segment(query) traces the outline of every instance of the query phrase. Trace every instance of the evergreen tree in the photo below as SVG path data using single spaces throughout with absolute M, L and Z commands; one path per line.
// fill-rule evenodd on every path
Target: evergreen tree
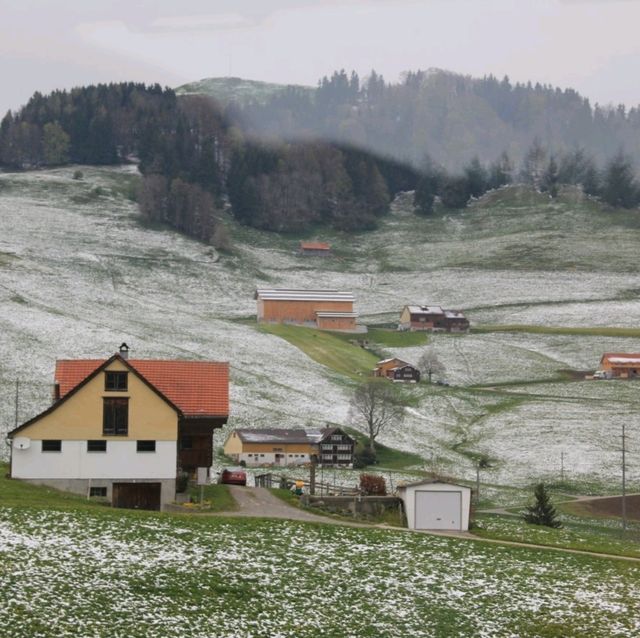
M 550 501 L 550 496 L 544 483 L 540 482 L 535 486 L 534 490 L 535 504 L 527 506 L 522 515 L 524 520 L 528 523 L 545 526 L 553 528 L 560 528 L 562 525 L 558 518 L 557 511 Z
M 541 178 L 540 189 L 544 192 L 548 192 L 553 199 L 558 196 L 559 182 L 558 165 L 553 155 L 552 154 Z
M 446 208 L 454 209 L 458 209 L 466 207 L 470 197 L 467 178 L 463 176 L 453 176 L 445 179 L 442 185 L 440 195 L 442 203 Z
M 464 169 L 464 174 L 467 181 L 468 191 L 470 196 L 475 198 L 479 197 L 486 192 L 487 188 L 488 178 L 487 172 L 476 155 Z
M 504 185 L 511 183 L 513 172 L 513 166 L 509 157 L 505 150 L 495 162 L 493 162 L 489 170 L 488 183 L 487 185 L 488 189 L 497 189 Z
M 640 198 L 640 193 L 634 175 L 633 166 L 630 159 L 621 150 L 610 160 L 605 169 L 603 179 L 601 195 L 603 200 L 612 206 L 624 208 L 632 208 L 638 205 Z

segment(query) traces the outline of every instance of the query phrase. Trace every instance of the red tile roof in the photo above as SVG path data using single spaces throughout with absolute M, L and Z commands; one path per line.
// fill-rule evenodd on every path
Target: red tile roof
M 323 242 L 308 242 L 300 241 L 300 248 L 303 250 L 330 250 L 330 244 Z
M 142 360 L 132 359 L 125 361 L 146 380 L 187 416 L 229 416 L 229 367 L 227 362 L 165 360 Z M 60 385 L 60 398 L 62 398 L 105 362 L 105 360 L 58 360 L 56 364 L 55 381 Z

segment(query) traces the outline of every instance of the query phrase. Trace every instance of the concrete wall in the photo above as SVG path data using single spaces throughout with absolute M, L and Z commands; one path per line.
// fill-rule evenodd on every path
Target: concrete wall
M 156 441 L 156 452 L 136 452 L 136 441 L 112 438 L 107 439 L 107 452 L 87 452 L 87 440 L 61 440 L 61 452 L 42 452 L 42 440 L 31 440 L 28 449 L 12 448 L 12 477 L 26 479 L 59 479 L 63 480 L 76 479 L 148 479 L 152 480 L 165 479 L 176 480 L 177 446 L 176 441 Z
M 337 513 L 344 512 L 360 515 L 379 515 L 385 510 L 398 510 L 401 506 L 401 500 L 394 496 L 333 496 L 313 495 L 305 494 L 302 498 L 302 502 L 307 506 L 316 507 Z

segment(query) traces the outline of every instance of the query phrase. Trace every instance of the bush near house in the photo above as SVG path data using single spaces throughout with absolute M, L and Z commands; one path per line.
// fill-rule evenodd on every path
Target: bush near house
M 369 474 L 360 474 L 360 488 L 363 494 L 368 496 L 379 495 L 383 496 L 387 494 L 385 478 L 381 476 Z

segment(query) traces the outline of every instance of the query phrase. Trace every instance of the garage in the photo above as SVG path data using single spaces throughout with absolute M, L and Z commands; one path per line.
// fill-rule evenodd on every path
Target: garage
M 157 510 L 161 510 L 161 483 L 142 483 L 122 482 L 113 484 L 113 490 L 112 503 L 114 507 L 132 509 Z
M 398 487 L 399 495 L 403 503 L 409 529 L 424 530 L 449 530 L 464 531 L 468 530 L 471 498 L 471 491 L 469 487 L 437 481 L 427 480 Z

